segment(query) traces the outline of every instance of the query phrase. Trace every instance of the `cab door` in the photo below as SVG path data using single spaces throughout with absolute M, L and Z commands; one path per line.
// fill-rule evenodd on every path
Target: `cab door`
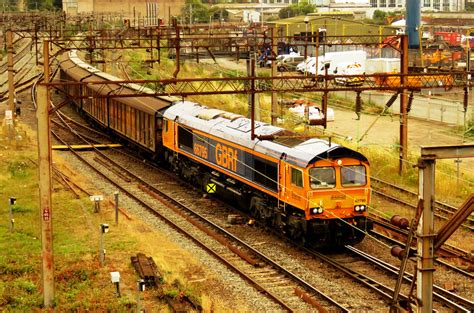
M 306 202 L 305 183 L 305 177 L 303 169 L 298 168 L 290 165 L 286 165 L 285 174 L 285 201 L 290 204 L 298 208 L 305 209 L 307 201 Z

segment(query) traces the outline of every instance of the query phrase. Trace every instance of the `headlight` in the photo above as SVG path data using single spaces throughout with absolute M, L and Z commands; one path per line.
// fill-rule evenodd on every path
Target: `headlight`
M 322 207 L 321 206 L 318 210 L 319 215 L 320 214 L 324 212 L 322 211 L 324 211 Z
M 318 208 L 317 206 L 316 208 L 312 208 L 310 212 L 313 214 L 319 214 L 323 213 L 324 209 L 321 207 Z
M 358 206 L 355 206 L 354 210 L 357 212 L 361 211 L 360 210 L 360 206 L 356 205 Z
M 354 206 L 354 211 L 358 212 L 362 212 L 366 210 L 367 206 L 365 205 L 358 205 Z

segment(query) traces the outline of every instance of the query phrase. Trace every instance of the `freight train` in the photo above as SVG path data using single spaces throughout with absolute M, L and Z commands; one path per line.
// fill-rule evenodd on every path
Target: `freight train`
M 64 84 L 64 92 L 84 115 L 95 124 L 122 139 L 142 152 L 170 167 L 184 179 L 204 189 L 210 186 L 216 189 L 217 194 L 230 197 L 256 219 L 292 238 L 314 247 L 338 246 L 360 242 L 372 225 L 367 217 L 371 194 L 369 162 L 365 156 L 349 148 L 316 138 L 304 139 L 287 130 L 261 122 L 255 122 L 254 130 L 257 138 L 251 139 L 251 120 L 243 116 L 208 107 L 201 104 L 169 97 L 156 97 L 151 90 L 133 84 L 113 83 L 119 80 L 83 62 L 71 51 L 60 56 L 61 78 L 63 82 L 82 82 L 82 84 Z M 92 82 L 107 82 L 109 84 L 96 84 Z

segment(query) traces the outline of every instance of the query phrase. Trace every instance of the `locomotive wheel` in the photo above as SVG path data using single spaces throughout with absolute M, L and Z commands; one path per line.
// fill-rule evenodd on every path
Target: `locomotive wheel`
M 260 220 L 261 219 L 259 211 L 255 205 L 251 205 L 249 210 L 251 214 L 256 220 Z
M 200 183 L 201 191 L 205 194 L 207 194 L 208 193 L 206 188 L 208 183 L 209 183 L 211 177 L 209 173 L 206 173 L 202 175 L 202 179 L 200 179 Z

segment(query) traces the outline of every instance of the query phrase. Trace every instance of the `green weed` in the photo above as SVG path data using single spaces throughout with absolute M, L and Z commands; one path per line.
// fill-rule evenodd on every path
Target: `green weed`
M 29 176 L 30 175 L 28 169 L 32 167 L 31 166 L 29 162 L 25 161 L 13 161 L 8 164 L 8 171 L 11 175 L 12 177 L 25 178 Z
M 34 294 L 32 293 L 37 292 L 37 287 L 34 282 L 26 280 L 20 279 L 13 284 L 17 287 L 25 291 L 29 294 Z
M 14 214 L 25 213 L 31 212 L 33 211 L 32 208 L 20 205 L 15 205 L 13 206 L 12 207 L 12 211 Z
M 21 261 L 14 259 L 7 259 L 6 263 L 4 263 L 0 264 L 0 274 L 3 275 L 9 275 L 15 277 L 19 277 L 25 274 L 33 273 L 35 271 L 35 267 L 32 264 L 26 263 L 25 264 L 26 260 L 21 260 Z

